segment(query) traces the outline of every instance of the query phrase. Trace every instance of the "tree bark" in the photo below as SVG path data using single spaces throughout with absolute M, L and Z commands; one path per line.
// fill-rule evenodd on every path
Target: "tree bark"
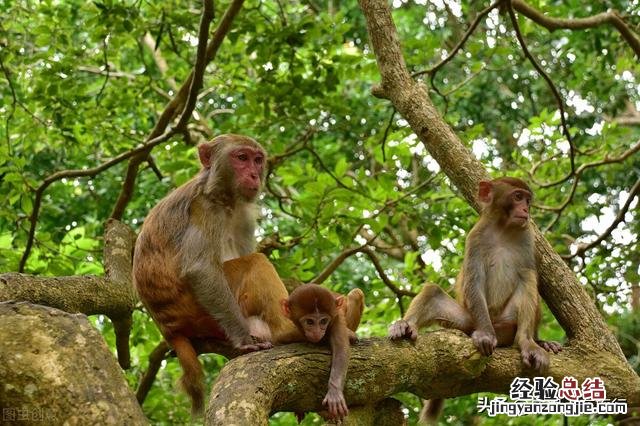
M 345 392 L 345 396 L 356 419 L 349 420 L 357 424 L 376 424 L 373 420 L 362 422 L 358 421 L 373 417 L 371 406 L 399 392 L 408 391 L 422 398 L 449 398 L 483 391 L 506 393 L 514 377 L 533 377 L 537 372 L 524 368 L 518 350 L 500 347 L 490 358 L 481 356 L 470 339 L 459 331 L 440 330 L 421 335 L 415 343 L 406 340 L 397 342 L 381 338 L 360 341 L 352 347 Z M 205 420 L 207 425 L 267 425 L 269 416 L 278 411 L 308 412 L 322 410 L 321 402 L 326 392 L 330 368 L 330 352 L 325 347 L 308 344 L 292 344 L 235 358 L 223 368 L 211 392 Z M 581 382 L 588 377 L 598 376 L 605 382 L 608 398 L 626 398 L 630 406 L 640 403 L 640 378 L 631 371 L 627 363 L 610 352 L 585 351 L 580 347 L 568 345 L 559 355 L 551 355 L 551 366 L 547 374 L 560 384 L 563 377 L 572 376 Z
M 131 278 L 132 253 L 136 235 L 128 226 L 115 220 L 109 220 L 105 227 L 105 242 L 104 255 L 105 277 L 87 276 L 45 277 L 14 273 L 0 274 L 0 301 L 24 301 L 56 308 L 71 313 L 82 313 L 86 315 L 104 314 L 113 322 L 118 353 L 118 361 L 123 368 L 129 368 L 130 360 L 128 340 L 131 328 L 131 316 L 137 299 L 133 290 Z
M 144 425 L 148 423 L 103 338 L 82 314 L 70 314 L 54 309 L 22 302 L 2 302 L 0 307 L 0 375 L 2 382 L 0 389 L 0 401 L 3 422 L 26 424 L 31 423 L 80 425 L 90 424 L 113 425 Z

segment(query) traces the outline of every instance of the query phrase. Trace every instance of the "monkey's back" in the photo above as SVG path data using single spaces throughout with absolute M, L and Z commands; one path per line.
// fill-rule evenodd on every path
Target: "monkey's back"
M 175 243 L 183 233 L 188 217 L 191 200 L 182 193 L 192 193 L 190 186 L 196 184 L 193 180 L 175 190 L 153 208 L 147 217 L 136 242 L 133 263 L 133 278 L 134 286 L 140 299 L 148 310 L 151 316 L 158 325 L 162 334 L 168 339 L 176 335 L 182 335 L 186 337 L 211 337 L 225 340 L 225 334 L 215 320 L 197 301 L 189 283 L 179 276 L 180 266 Z

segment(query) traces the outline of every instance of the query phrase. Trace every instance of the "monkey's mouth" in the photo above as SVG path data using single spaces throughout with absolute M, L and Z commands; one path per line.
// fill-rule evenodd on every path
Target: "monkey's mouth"
M 243 188 L 241 193 L 245 198 L 250 199 L 254 199 L 257 195 L 259 192 L 259 188 L 257 187 L 255 188 L 251 187 L 247 187 Z

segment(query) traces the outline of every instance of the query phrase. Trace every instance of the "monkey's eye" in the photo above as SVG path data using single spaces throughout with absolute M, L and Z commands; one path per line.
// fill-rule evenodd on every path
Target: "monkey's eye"
M 521 201 L 525 198 L 524 197 L 523 193 L 519 192 L 515 192 L 517 193 L 514 193 L 514 197 L 515 201 Z
M 255 163 L 259 165 L 263 164 L 264 158 L 260 156 L 259 156 L 255 158 Z
M 323 326 L 328 324 L 329 320 L 326 318 L 324 318 L 320 320 L 320 324 L 323 325 Z
M 249 159 L 247 154 L 243 153 L 242 153 L 237 156 L 237 158 L 241 161 L 247 161 Z
M 306 319 L 305 322 L 306 325 L 310 326 L 314 325 L 314 321 L 311 319 Z

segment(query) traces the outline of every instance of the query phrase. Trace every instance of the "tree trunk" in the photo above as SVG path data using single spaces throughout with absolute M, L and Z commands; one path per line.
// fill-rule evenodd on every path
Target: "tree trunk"
M 24 424 L 37 423 L 53 425 L 86 425 L 90 424 L 111 425 L 144 425 L 148 423 L 112 354 L 101 336 L 88 321 L 85 315 L 68 313 L 55 309 L 22 302 L 2 302 L 0 307 L 0 375 L 2 382 L 0 389 L 0 400 L 3 422 Z

